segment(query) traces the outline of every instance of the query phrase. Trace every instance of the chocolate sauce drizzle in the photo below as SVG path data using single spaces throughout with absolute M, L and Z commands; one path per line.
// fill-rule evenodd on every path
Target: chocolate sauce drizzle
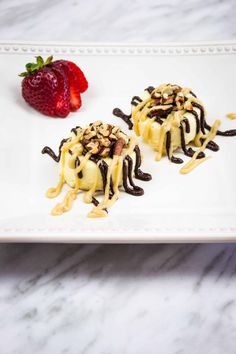
M 212 126 L 211 126 L 206 122 L 205 117 L 204 111 L 201 105 L 198 104 L 194 102 L 192 105 L 198 108 L 201 112 L 201 118 L 203 126 L 203 130 L 201 125 L 201 129 L 204 134 L 205 132 L 204 128 L 208 130 L 211 130 Z M 231 129 L 233 130 L 229 130 L 223 131 L 217 130 L 217 131 L 216 135 L 223 136 L 236 136 L 236 129 Z M 215 149 L 214 151 L 216 151 Z
M 185 122 L 185 129 L 186 133 L 190 133 L 190 126 L 189 122 L 187 118 L 186 118 L 184 119 L 183 120 L 184 124 Z
M 230 130 L 222 131 L 218 130 L 216 135 L 229 137 L 232 136 L 236 136 L 236 129 L 234 129 Z M 207 130 L 210 130 L 212 128 L 205 120 L 205 124 L 204 125 Z
M 206 147 L 206 148 L 215 152 L 219 150 L 219 148 L 218 144 L 217 144 L 213 141 L 209 141 L 209 142 Z M 200 139 L 200 140 L 202 143 L 202 144 L 204 143 L 204 139 Z
M 171 140 L 171 134 L 169 130 L 166 134 L 166 150 L 168 158 L 174 163 L 179 164 L 183 163 L 183 160 L 180 158 L 175 157 L 174 155 L 170 156 L 170 152 Z
M 131 105 L 137 106 L 141 101 L 142 103 L 142 99 L 138 96 L 134 96 L 131 101 Z
M 141 163 L 141 155 L 140 150 L 138 145 L 136 145 L 134 149 L 134 151 L 136 155 L 136 164 L 135 162 L 134 172 L 135 178 L 145 181 L 148 181 L 152 179 L 152 176 L 150 174 L 146 173 L 145 173 L 140 169 Z
M 190 94 L 196 98 L 197 98 L 196 94 L 195 94 L 191 91 L 190 90 Z
M 143 189 L 135 184 L 132 177 L 133 165 L 133 160 L 128 154 L 123 161 L 123 184 L 125 191 L 129 194 L 136 196 L 140 196 L 144 194 Z M 97 155 L 91 155 L 90 160 L 98 165 L 102 177 L 103 183 L 103 191 L 105 191 L 107 180 L 108 164 Z M 151 179 L 151 176 L 142 172 L 139 168 L 141 161 L 141 157 L 140 152 L 138 147 L 137 151 L 133 150 L 136 152 L 136 163 L 134 171 L 136 179 L 137 178 L 137 174 L 142 178 L 138 178 L 146 181 Z M 109 199 L 111 199 L 114 194 L 113 183 L 112 177 L 110 180 L 110 188 Z M 132 187 L 128 186 L 128 181 L 131 186 Z
M 203 134 L 205 134 L 205 116 L 203 107 L 199 104 L 195 102 L 192 102 L 192 106 L 199 109 L 200 111 L 200 128 Z M 193 112 L 192 110 L 191 112 Z
M 192 102 L 192 106 L 198 108 L 200 111 L 200 123 L 199 120 L 198 115 L 196 111 L 192 110 L 193 111 L 186 111 L 194 115 L 196 122 L 196 133 L 197 135 L 200 129 L 200 124 L 201 126 L 201 130 L 203 134 L 205 134 L 205 130 L 204 128 L 206 123 L 205 119 L 205 115 L 204 110 L 201 105 L 197 104 L 199 103 Z M 216 152 L 217 151 L 219 150 L 219 146 L 213 141 L 209 141 L 209 142 L 206 147 L 208 149 Z M 203 145 L 204 142 L 204 139 L 200 139 Z M 200 157 L 200 154 L 199 155 Z
M 82 128 L 80 126 L 76 126 L 76 127 L 71 129 L 71 133 L 72 131 L 76 136 L 77 134 L 77 129 L 81 128 L 80 129 Z
M 101 160 L 101 157 L 98 155 L 94 154 L 90 156 L 89 160 L 90 160 L 96 164 Z
M 122 110 L 118 108 L 114 108 L 116 109 L 113 109 L 113 115 L 114 115 L 122 119 L 128 126 L 128 127 L 130 131 L 133 127 L 133 124 L 131 120 L 131 114 L 129 115 L 124 114 Z
M 161 126 L 163 124 L 163 120 L 161 118 L 157 117 L 156 116 L 155 121 L 158 122 Z
M 106 182 L 108 167 L 107 163 L 106 162 L 102 160 L 101 163 L 98 164 L 99 169 L 102 177 L 103 185 L 103 190 L 105 193 Z
M 187 113 L 191 113 L 195 118 L 196 124 L 196 136 L 199 132 L 200 128 L 200 123 L 199 118 L 197 112 L 193 110 L 191 111 L 192 110 L 187 110 Z M 187 130 L 186 131 L 187 133 Z
M 171 112 L 172 110 L 172 108 L 170 108 L 166 110 L 160 109 L 153 109 L 149 114 L 148 112 L 148 117 L 152 118 L 155 117 L 156 117 L 156 121 L 159 117 L 159 119 L 166 119 Z
M 93 203 L 95 207 L 99 205 L 99 201 L 93 196 L 92 197 L 92 203 Z M 103 208 L 104 212 L 105 210 L 108 215 L 108 211 L 107 208 Z
M 152 86 L 148 86 L 145 90 L 146 92 L 147 90 L 149 94 L 151 94 L 155 88 Z
M 63 139 L 60 144 L 59 149 L 58 155 L 55 154 L 55 153 L 50 147 L 46 146 L 42 149 L 42 154 L 48 154 L 54 161 L 59 162 L 60 160 L 61 155 L 61 151 L 63 144 L 69 140 L 69 138 L 65 139 Z
M 76 168 L 80 166 L 80 161 L 79 157 L 76 157 L 75 162 L 75 168 Z M 78 178 L 82 179 L 81 178 L 83 177 L 83 173 L 82 170 L 77 174 Z
M 99 202 L 93 195 L 92 199 L 92 203 L 96 206 L 100 205 L 99 204 Z
M 193 156 L 195 152 L 191 147 L 187 149 L 185 141 L 184 130 L 182 123 L 180 126 L 181 142 L 181 147 L 183 151 L 186 156 L 191 157 Z M 199 152 L 197 156 L 197 159 L 200 159 L 205 157 L 205 156 L 204 152 Z
M 109 199 L 111 199 L 114 194 L 113 181 L 111 176 L 110 181 L 110 188 Z
M 103 160 L 102 159 L 99 155 L 91 155 L 90 160 L 96 164 L 97 164 L 98 167 L 100 171 L 102 177 L 103 185 L 103 190 L 105 193 L 106 183 L 107 185 L 107 180 L 108 164 Z M 110 188 L 109 199 L 111 199 L 114 194 L 113 186 L 113 182 L 111 177 L 110 182 Z
M 132 178 L 132 171 L 133 161 L 131 157 L 129 156 L 127 156 L 123 161 L 123 184 L 125 191 L 129 194 L 136 196 L 140 196 L 144 194 L 144 190 L 142 188 L 135 185 Z M 128 186 L 128 178 L 130 185 L 134 188 L 130 188 L 130 186 Z

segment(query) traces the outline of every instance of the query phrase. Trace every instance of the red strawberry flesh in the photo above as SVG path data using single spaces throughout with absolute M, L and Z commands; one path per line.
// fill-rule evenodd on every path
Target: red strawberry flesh
M 88 87 L 88 84 L 87 79 L 86 79 L 84 74 L 80 68 L 74 63 L 70 61 L 67 61 L 68 64 L 75 74 L 76 74 L 78 81 L 80 93 L 82 93 L 86 91 Z
M 70 110 L 73 111 L 77 111 L 81 106 L 81 98 L 80 94 L 79 85 L 77 77 L 71 69 L 66 60 L 59 60 L 52 63 L 52 67 L 54 68 L 58 68 L 62 69 L 68 78 L 69 82 L 70 94 Z
M 66 117 L 69 114 L 70 110 L 70 96 L 69 81 L 67 76 L 62 68 L 58 67 L 51 66 L 51 70 L 53 71 L 56 76 L 58 80 L 58 88 L 56 94 L 55 107 L 55 111 L 56 115 L 62 118 Z

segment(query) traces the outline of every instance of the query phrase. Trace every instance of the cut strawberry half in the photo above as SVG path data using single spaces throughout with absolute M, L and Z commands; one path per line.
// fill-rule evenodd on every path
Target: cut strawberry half
M 57 78 L 58 82 L 58 89 L 56 94 L 55 111 L 56 115 L 57 115 L 62 118 L 66 117 L 69 114 L 70 110 L 70 94 L 69 81 L 67 76 L 62 68 L 58 67 L 51 66 L 52 71 L 54 72 Z
M 70 110 L 72 111 L 76 111 L 80 108 L 82 103 L 80 94 L 79 85 L 78 79 L 73 70 L 69 66 L 67 61 L 63 60 L 59 60 L 52 63 L 52 67 L 59 68 L 63 70 L 69 81 L 70 97 Z
M 78 81 L 80 93 L 81 93 L 85 92 L 88 88 L 88 83 L 87 79 L 86 79 L 84 74 L 80 68 L 74 63 L 70 61 L 67 61 L 68 64 L 71 69 L 76 74 Z

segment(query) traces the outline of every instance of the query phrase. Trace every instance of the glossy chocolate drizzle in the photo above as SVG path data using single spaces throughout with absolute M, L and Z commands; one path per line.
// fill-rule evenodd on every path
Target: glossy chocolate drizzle
M 152 176 L 150 174 L 146 173 L 145 173 L 140 169 L 141 163 L 141 155 L 140 150 L 138 145 L 136 145 L 134 149 L 134 151 L 136 155 L 136 161 L 134 169 L 135 178 L 145 181 L 148 181 L 152 179 Z
M 181 147 L 183 151 L 186 156 L 191 157 L 193 156 L 195 152 L 191 147 L 187 148 L 186 146 L 184 132 L 184 128 L 182 124 L 180 126 L 181 142 Z M 205 157 L 205 156 L 204 152 L 199 152 L 198 157 L 197 155 L 197 159 L 200 159 Z
M 136 196 L 140 196 L 144 194 L 144 190 L 142 188 L 135 185 L 132 178 L 132 171 L 133 161 L 131 157 L 129 156 L 127 156 L 123 161 L 123 186 L 125 191 L 129 194 Z M 129 182 L 132 187 L 132 189 L 128 184 L 128 179 L 129 181 Z
M 76 157 L 75 162 L 75 168 L 76 168 L 80 166 L 80 161 L 79 157 Z M 83 178 L 83 174 L 82 170 L 77 174 L 78 178 L 81 178 L 79 179 Z
M 131 101 L 131 105 L 137 106 L 141 101 L 142 103 L 142 99 L 138 96 L 134 96 Z
M 121 109 L 117 108 L 113 109 L 113 115 L 114 115 L 120 118 L 127 124 L 129 129 L 131 130 L 133 128 L 133 124 L 131 120 L 131 113 L 130 115 L 126 115 Z
M 58 155 L 55 154 L 55 153 L 50 147 L 46 146 L 42 149 L 42 154 L 48 154 L 54 161 L 59 162 L 60 160 L 61 155 L 61 151 L 63 144 L 69 140 L 69 138 L 65 139 L 63 139 L 60 144 L 59 149 Z
M 131 120 L 131 114 L 129 115 L 125 114 L 120 108 L 114 108 L 113 111 L 113 115 L 114 115 L 122 119 L 128 126 L 128 127 L 130 131 L 133 127 L 133 123 Z M 139 105 L 137 104 L 143 101 L 142 100 L 139 96 L 134 96 L 131 101 L 131 104 L 135 106 Z M 150 95 L 155 88 L 152 86 L 150 86 L 145 89 L 145 90 L 149 92 Z M 162 124 L 162 122 L 163 121 L 159 120 L 160 124 Z
M 150 95 L 152 93 L 155 88 L 153 86 L 149 86 L 144 90 L 147 91 Z
M 188 110 L 187 109 L 187 113 L 191 113 L 194 117 L 196 122 L 196 136 L 199 132 L 200 128 L 200 123 L 197 112 L 193 110 L 192 111 Z M 188 134 L 187 130 L 186 131 Z
M 205 116 L 203 107 L 199 104 L 195 102 L 192 102 L 192 106 L 199 109 L 200 111 L 200 128 L 202 133 L 205 134 L 205 126 L 204 128 L 205 122 Z M 192 114 L 192 111 L 191 112 Z
M 171 140 L 171 134 L 169 130 L 166 134 L 166 150 L 168 158 L 173 162 L 177 164 L 179 164 L 183 163 L 183 160 L 174 156 L 175 155 L 170 156 L 170 152 Z
M 97 165 L 100 171 L 102 177 L 103 185 L 103 190 L 105 193 L 106 183 L 107 185 L 107 180 L 108 164 L 98 155 L 91 155 L 91 156 L 89 159 Z M 114 193 L 113 188 L 113 182 L 111 178 L 110 183 L 110 188 L 109 199 L 110 197 L 110 200 Z
M 92 203 L 96 206 L 100 205 L 99 204 L 99 202 L 93 195 L 92 199 Z
M 184 119 L 183 120 L 184 124 L 185 122 L 185 129 L 186 133 L 190 133 L 190 126 L 189 122 L 187 118 L 186 118 Z
M 199 109 L 201 112 L 201 120 L 203 127 L 203 129 L 201 125 L 202 131 L 204 133 L 205 133 L 205 129 L 209 130 L 213 127 L 207 123 L 205 119 L 205 115 L 204 110 L 202 106 L 194 102 L 195 103 L 192 103 L 193 106 L 199 108 Z M 222 131 L 218 130 L 216 135 L 223 136 L 236 136 L 236 129 L 234 129 L 230 130 Z
M 124 190 L 129 194 L 136 196 L 140 196 L 144 194 L 143 189 L 135 184 L 133 180 L 132 174 L 133 168 L 133 160 L 128 154 L 123 161 L 123 175 L 122 177 Z M 134 149 L 136 157 L 136 162 L 134 168 L 134 172 L 135 178 L 146 181 L 148 181 L 152 178 L 150 174 L 142 172 L 140 168 L 141 162 L 141 152 L 137 144 Z M 93 155 L 89 158 L 92 162 L 96 163 L 99 168 L 102 177 L 103 183 L 103 191 L 105 191 L 107 180 L 108 165 L 99 155 Z M 109 199 L 111 199 L 114 194 L 112 177 L 110 180 L 110 188 Z M 128 184 L 129 181 L 130 187 Z
M 236 136 L 236 129 L 234 129 L 230 130 L 222 131 L 218 130 L 216 135 L 223 136 L 227 137 Z M 205 125 L 204 125 L 207 130 L 210 130 L 212 128 L 205 120 Z
M 95 207 L 99 205 L 99 201 L 93 196 L 92 197 L 92 203 L 93 203 Z M 107 208 L 103 208 L 103 209 L 108 215 L 108 211 Z

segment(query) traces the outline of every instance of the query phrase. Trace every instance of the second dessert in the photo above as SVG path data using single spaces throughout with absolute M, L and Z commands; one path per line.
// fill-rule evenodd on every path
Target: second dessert
M 133 128 L 137 136 L 141 136 L 144 142 L 148 142 L 157 153 L 156 160 L 160 160 L 163 155 L 167 155 L 171 162 L 178 163 L 183 163 L 182 158 L 174 156 L 174 151 L 181 147 L 184 154 L 192 158 L 180 171 L 182 173 L 187 173 L 199 164 L 207 159 L 204 152 L 205 148 L 216 151 L 220 148 L 213 140 L 216 135 L 231 136 L 236 135 L 236 130 L 231 130 L 224 132 L 219 130 L 220 121 L 216 120 L 212 127 L 206 122 L 204 105 L 189 88 L 183 88 L 177 85 L 167 84 L 163 84 L 156 88 L 149 87 L 139 96 L 133 96 L 131 103 L 131 114 L 127 115 L 117 108 L 114 109 L 113 114 L 123 119 L 128 125 L 131 130 Z M 187 145 L 191 142 L 199 149 L 195 150 Z

